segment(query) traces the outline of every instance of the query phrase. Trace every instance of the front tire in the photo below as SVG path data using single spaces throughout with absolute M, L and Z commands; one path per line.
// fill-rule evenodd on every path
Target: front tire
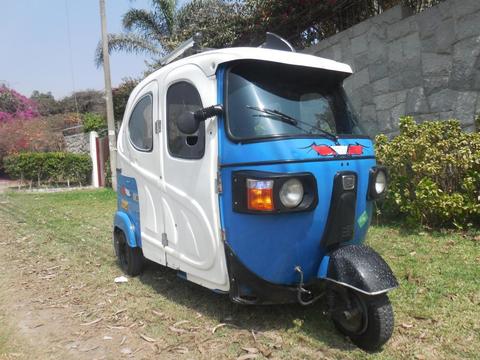
M 137 247 L 130 247 L 122 230 L 117 230 L 114 234 L 114 246 L 116 255 L 121 268 L 127 275 L 132 276 L 136 276 L 142 273 L 143 270 L 144 260 L 143 254 L 141 248 Z
M 392 335 L 394 326 L 394 313 L 390 302 L 386 294 L 372 295 L 366 295 L 344 287 L 339 287 L 329 292 L 329 303 L 332 319 L 337 329 L 343 334 L 349 337 L 353 343 L 363 350 L 370 351 L 377 351 L 389 340 Z

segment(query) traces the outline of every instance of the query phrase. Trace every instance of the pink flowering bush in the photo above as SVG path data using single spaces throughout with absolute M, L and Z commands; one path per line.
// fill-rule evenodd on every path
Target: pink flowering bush
M 20 94 L 14 90 L 10 89 L 3 85 L 4 86 L 0 86 L 0 122 L 4 122 L 9 121 L 15 119 L 31 119 L 39 116 L 39 114 L 36 103 L 33 101 Z

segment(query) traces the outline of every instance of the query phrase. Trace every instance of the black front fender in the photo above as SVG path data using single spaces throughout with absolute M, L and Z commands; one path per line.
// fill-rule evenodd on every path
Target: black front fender
M 381 294 L 398 287 L 398 283 L 393 273 L 388 265 L 379 254 L 369 247 L 364 245 L 349 245 L 338 248 L 323 258 L 320 267 L 318 277 L 338 284 L 346 286 L 365 294 L 372 295 Z

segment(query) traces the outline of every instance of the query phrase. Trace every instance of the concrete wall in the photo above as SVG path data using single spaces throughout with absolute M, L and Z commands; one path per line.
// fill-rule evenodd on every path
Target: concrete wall
M 66 149 L 67 152 L 76 153 L 81 153 L 85 154 L 89 153 L 90 149 L 89 140 L 89 134 L 80 133 L 80 134 L 65 136 L 64 137 Z
M 345 87 L 356 109 L 361 116 L 367 131 L 371 134 L 381 132 L 393 135 L 398 129 L 398 117 L 405 115 L 414 115 L 418 120 L 458 118 L 466 130 L 474 130 L 474 117 L 480 113 L 480 0 L 449 0 L 413 16 L 408 8 L 398 6 L 331 37 L 305 50 L 305 52 L 351 64 L 355 74 L 345 81 Z

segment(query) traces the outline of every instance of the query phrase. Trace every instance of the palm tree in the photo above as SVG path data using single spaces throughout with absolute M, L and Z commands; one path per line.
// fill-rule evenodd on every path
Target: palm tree
M 161 57 L 174 46 L 170 40 L 173 34 L 177 2 L 176 0 L 151 0 L 152 10 L 138 9 L 132 8 L 123 15 L 122 24 L 125 32 L 118 34 L 108 34 L 109 52 L 114 51 L 124 51 L 128 53 L 143 54 L 149 55 L 154 58 Z M 101 42 L 96 47 L 95 58 L 96 65 L 99 66 L 103 63 L 103 58 Z
M 177 10 L 177 0 L 151 0 L 152 10 L 136 9 L 131 9 L 123 15 L 122 22 L 124 32 L 117 34 L 108 34 L 109 51 L 123 51 L 129 53 L 150 55 L 153 61 L 149 68 L 155 68 L 159 66 L 159 59 L 174 48 L 180 43 L 193 35 L 197 31 L 203 32 L 205 40 L 205 45 L 213 47 L 220 47 L 231 43 L 235 37 L 235 32 L 231 30 L 227 24 L 235 24 L 236 18 L 238 14 L 236 2 L 231 0 L 192 0 Z M 101 41 L 97 46 L 95 57 L 96 65 L 100 66 L 103 61 Z

